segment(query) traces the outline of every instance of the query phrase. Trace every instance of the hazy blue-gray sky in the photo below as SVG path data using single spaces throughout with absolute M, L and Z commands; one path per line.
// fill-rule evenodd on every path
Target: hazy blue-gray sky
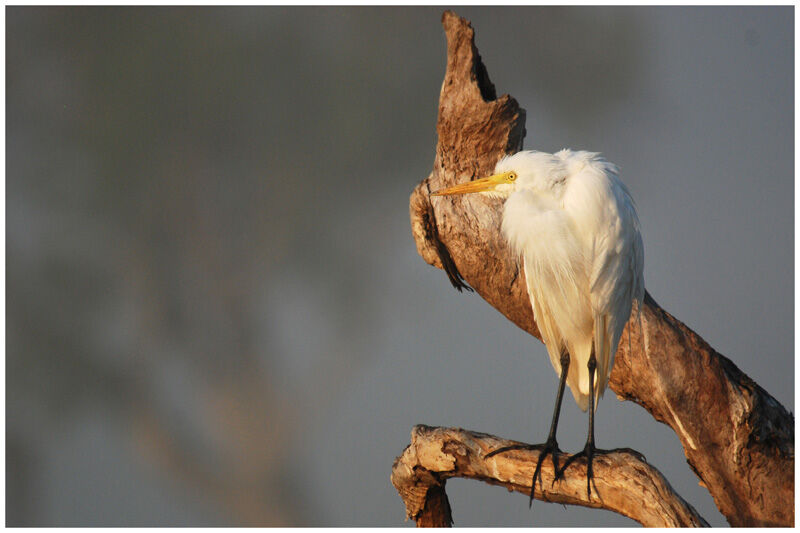
M 433 165 L 437 104 L 446 55 L 439 8 L 10 8 L 6 8 L 7 156 L 7 519 L 9 525 L 404 525 L 404 507 L 389 481 L 390 468 L 417 423 L 465 427 L 533 443 L 545 438 L 557 382 L 542 345 L 513 326 L 477 296 L 453 291 L 444 274 L 418 258 L 408 224 L 408 195 Z M 565 147 L 600 151 L 617 164 L 638 205 L 644 235 L 646 286 L 655 299 L 791 409 L 794 405 L 793 310 L 794 87 L 793 8 L 468 8 L 453 8 L 474 23 L 477 45 L 499 93 L 511 93 L 528 112 L 526 147 L 552 151 Z M 617 401 L 610 392 L 598 408 L 598 446 L 630 446 L 645 454 L 712 525 L 726 523 L 687 465 L 676 435 L 631 403 Z M 526 497 L 477 483 L 454 479 L 447 486 L 457 525 L 633 525 L 612 513 L 539 503 L 529 512 Z M 558 436 L 563 449 L 578 450 L 585 440 L 586 416 L 567 400 Z

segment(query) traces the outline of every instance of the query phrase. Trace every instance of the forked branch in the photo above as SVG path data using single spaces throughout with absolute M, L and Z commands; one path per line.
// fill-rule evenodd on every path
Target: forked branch
M 641 310 L 641 324 L 632 319 L 624 333 L 608 386 L 620 397 L 641 404 L 655 419 L 672 427 L 680 440 L 689 464 L 713 497 L 718 508 L 733 526 L 794 525 L 794 420 L 792 415 L 774 398 L 684 324 L 665 311 L 647 294 Z M 410 198 L 411 227 L 420 255 L 430 264 L 445 269 L 455 286 L 469 286 L 511 321 L 534 336 L 540 338 L 528 298 L 526 282 L 499 231 L 501 210 L 498 199 L 429 196 L 430 191 L 491 174 L 499 158 L 522 148 L 526 112 L 508 94 L 498 98 L 474 44 L 474 33 L 469 22 L 448 11 L 442 18 L 448 45 L 447 69 L 441 93 L 437 126 L 438 140 L 433 172 L 416 187 Z M 519 462 L 520 472 L 530 470 L 530 462 Z M 603 468 L 622 468 L 627 461 L 620 457 L 620 463 Z

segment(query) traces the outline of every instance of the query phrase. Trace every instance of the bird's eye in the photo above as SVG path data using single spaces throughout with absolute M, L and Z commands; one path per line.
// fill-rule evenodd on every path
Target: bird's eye
M 515 172 L 510 172 L 508 176 L 508 180 L 511 181 L 512 181 L 516 180 L 517 176 Z

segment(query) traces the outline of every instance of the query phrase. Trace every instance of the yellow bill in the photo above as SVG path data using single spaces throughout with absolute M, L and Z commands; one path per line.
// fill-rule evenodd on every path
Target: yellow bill
M 459 184 L 432 192 L 430 196 L 457 195 L 482 192 L 494 190 L 498 185 L 507 184 L 513 182 L 516 178 L 516 172 L 509 171 L 501 174 L 498 174 L 465 183 Z

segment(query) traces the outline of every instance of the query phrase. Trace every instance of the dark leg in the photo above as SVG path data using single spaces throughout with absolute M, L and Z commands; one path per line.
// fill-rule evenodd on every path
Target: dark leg
M 544 460 L 549 453 L 552 459 L 554 467 L 554 481 L 560 478 L 563 470 L 559 470 L 557 455 L 560 453 L 556 439 L 556 434 L 557 428 L 570 360 L 569 352 L 563 350 L 560 357 L 561 371 L 559 386 L 548 438 L 544 444 L 533 445 L 521 444 L 500 448 L 491 452 L 484 457 L 487 459 L 497 454 L 512 450 L 525 449 L 538 449 L 540 451 L 533 477 L 531 492 L 529 503 L 529 508 L 532 504 L 535 486 L 538 477 L 541 487 L 541 467 Z
M 592 353 L 589 357 L 589 391 L 591 402 L 589 405 L 589 435 L 586 439 L 586 444 L 583 449 L 565 461 L 560 473 L 562 476 L 569 465 L 579 457 L 586 457 L 586 495 L 588 499 L 592 500 L 592 478 L 594 474 L 592 470 L 592 460 L 597 450 L 594 445 L 594 375 L 597 368 L 597 359 L 594 354 L 594 346 L 592 346 Z
M 590 376 L 590 397 L 591 401 L 589 411 L 589 430 L 587 440 L 583 450 L 569 457 L 565 462 L 558 475 L 558 478 L 562 476 L 569 465 L 580 457 L 586 457 L 587 461 L 587 498 L 591 501 L 591 485 L 593 478 L 593 460 L 594 456 L 617 452 L 633 454 L 642 461 L 645 461 L 644 456 L 638 452 L 629 448 L 620 448 L 609 450 L 603 450 L 595 447 L 594 431 L 595 391 L 594 387 L 596 367 L 596 359 L 593 347 L 588 365 Z
M 593 476 L 593 458 L 596 453 L 608 453 L 609 451 L 603 450 L 599 450 L 595 447 L 594 434 L 595 393 L 594 385 L 596 368 L 597 367 L 595 353 L 593 346 L 588 365 L 589 373 L 590 395 L 589 418 L 589 428 L 587 440 L 584 449 L 568 458 L 561 470 L 560 475 L 562 475 L 568 466 L 579 457 L 585 456 L 587 460 L 587 498 L 591 501 L 591 484 Z

